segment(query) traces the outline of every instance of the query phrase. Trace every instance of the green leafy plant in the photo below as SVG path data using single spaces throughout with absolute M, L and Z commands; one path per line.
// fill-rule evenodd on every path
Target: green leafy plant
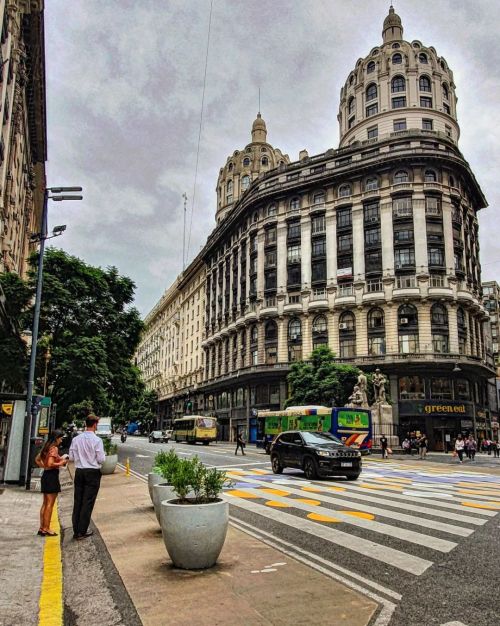
M 117 444 L 113 444 L 111 440 L 107 438 L 104 438 L 103 441 L 104 449 L 106 456 L 114 455 L 117 454 L 118 448 Z
M 197 456 L 190 459 L 185 459 L 179 460 L 173 471 L 170 481 L 178 498 L 181 503 L 191 503 L 196 504 L 212 502 L 218 498 L 224 486 L 231 483 L 225 472 L 221 471 L 216 468 L 206 468 Z M 194 498 L 188 499 L 189 492 L 194 492 Z
M 194 491 L 195 500 L 198 501 L 202 498 L 202 494 L 204 489 L 204 485 L 206 473 L 207 470 L 197 456 L 190 459 L 191 465 L 191 486 L 193 493 Z
M 204 496 L 207 501 L 211 501 L 218 498 L 223 488 L 227 484 L 231 484 L 232 482 L 227 476 L 225 472 L 217 469 L 218 468 L 211 468 L 206 470 L 204 481 Z
M 180 501 L 186 502 L 188 494 L 191 489 L 193 478 L 193 463 L 191 459 L 180 459 L 178 464 L 170 479 L 173 488 Z
M 162 452 L 158 453 L 155 458 L 155 466 L 153 469 L 154 472 L 159 474 L 169 483 L 171 483 L 172 476 L 175 471 L 180 460 L 175 451 L 171 449 L 168 453 Z

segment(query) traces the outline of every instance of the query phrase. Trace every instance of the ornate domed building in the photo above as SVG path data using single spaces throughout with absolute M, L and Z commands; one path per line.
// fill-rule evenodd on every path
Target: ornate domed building
M 433 47 L 404 40 L 401 20 L 392 7 L 383 25 L 382 42 L 356 63 L 341 90 L 339 112 L 340 148 L 309 157 L 305 150 L 295 163 L 267 143 L 267 128 L 259 114 L 252 127 L 252 141 L 243 151 L 234 152 L 220 171 L 217 187 L 217 225 L 200 255 L 206 266 L 203 353 L 203 382 L 182 392 L 195 400 L 198 411 L 217 415 L 225 439 L 243 425 L 253 437 L 252 409 L 282 407 L 287 397 L 286 378 L 291 362 L 308 357 L 315 346 L 328 343 L 340 362 L 353 363 L 369 372 L 378 367 L 389 377 L 394 422 L 383 426 L 387 435 L 416 431 L 426 432 L 434 449 L 442 449 L 459 432 L 489 433 L 491 412 L 496 409 L 491 341 L 485 331 L 486 312 L 482 307 L 477 213 L 487 202 L 460 148 L 453 73 Z M 165 401 L 167 417 L 182 409 L 174 397 Z

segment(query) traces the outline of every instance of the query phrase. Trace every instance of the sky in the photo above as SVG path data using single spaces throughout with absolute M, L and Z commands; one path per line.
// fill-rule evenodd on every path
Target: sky
M 229 155 L 250 143 L 250 133 L 259 105 L 267 125 L 268 141 L 295 160 L 304 147 L 311 156 L 339 146 L 337 117 L 340 89 L 357 60 L 381 42 L 382 24 L 391 3 L 378 0 L 214 0 L 196 186 L 195 175 L 211 0 L 51 0 L 45 4 L 48 147 L 48 186 L 82 185 L 83 202 L 51 203 L 49 225 L 68 224 L 65 234 L 53 243 L 93 265 L 113 266 L 136 282 L 136 307 L 145 316 L 182 270 L 183 193 L 187 193 L 187 225 L 191 224 L 188 262 L 199 252 L 215 224 L 217 175 Z M 497 207 L 499 203 L 500 135 L 499 113 L 500 79 L 500 45 L 497 0 L 398 0 L 393 3 L 404 24 L 404 38 L 435 47 L 454 73 L 458 102 L 458 120 L 461 127 L 460 149 L 471 166 L 490 205 L 479 212 L 481 256 L 484 280 L 500 280 Z

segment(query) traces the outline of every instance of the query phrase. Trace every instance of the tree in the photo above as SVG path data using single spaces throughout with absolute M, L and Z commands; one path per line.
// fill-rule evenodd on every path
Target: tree
M 15 273 L 7 272 L 0 275 L 0 293 L 2 290 L 5 297 L 4 312 L 4 319 L 0 321 L 0 389 L 6 388 L 11 391 L 22 392 L 25 388 L 27 379 L 28 363 L 26 344 L 21 338 L 19 331 L 25 326 L 25 313 L 29 306 L 33 293 L 29 286 Z
M 293 364 L 287 378 L 290 391 L 290 395 L 286 402 L 286 406 L 315 404 L 319 405 L 332 406 L 333 401 L 337 406 L 345 406 L 357 380 L 360 370 L 354 366 L 335 363 L 335 355 L 328 347 L 323 345 L 316 348 L 308 361 L 300 361 Z
M 48 248 L 44 257 L 43 292 L 40 319 L 40 336 L 47 337 L 51 353 L 47 381 L 53 401 L 58 407 L 57 415 L 60 421 L 70 421 L 83 403 L 89 402 L 98 415 L 113 415 L 112 411 L 120 409 L 123 420 L 127 421 L 129 412 L 144 401 L 145 390 L 137 369 L 132 363 L 132 358 L 139 341 L 143 325 L 137 310 L 132 305 L 135 285 L 131 279 L 120 275 L 115 267 L 104 269 L 92 266 L 61 250 Z M 43 351 L 40 351 L 37 367 L 37 377 L 40 382 L 45 367 Z M 32 261 L 30 276 L 31 285 L 36 282 L 36 266 Z

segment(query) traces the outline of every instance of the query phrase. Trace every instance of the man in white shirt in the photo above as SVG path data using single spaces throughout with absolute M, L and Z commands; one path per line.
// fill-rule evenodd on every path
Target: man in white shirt
M 104 447 L 101 439 L 95 435 L 99 418 L 90 414 L 86 419 L 86 430 L 72 440 L 69 452 L 69 458 L 75 463 L 74 494 L 74 503 L 72 519 L 74 538 L 79 540 L 91 536 L 94 532 L 88 530 L 93 509 L 100 485 L 101 477 L 100 468 L 105 459 Z

